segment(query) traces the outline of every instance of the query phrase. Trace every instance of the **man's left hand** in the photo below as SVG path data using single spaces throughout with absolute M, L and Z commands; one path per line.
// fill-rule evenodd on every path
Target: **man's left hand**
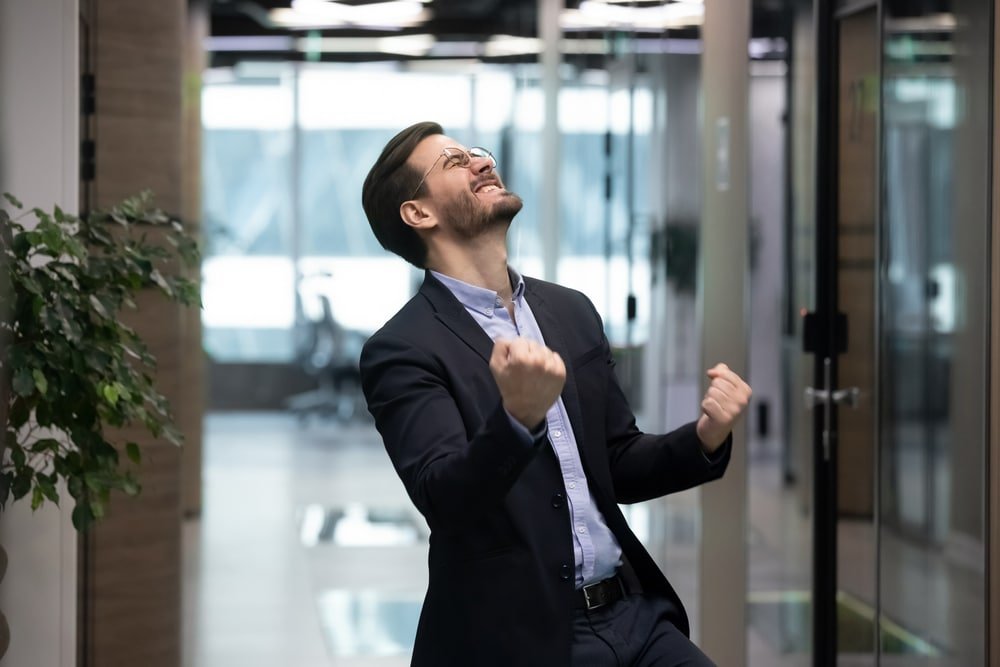
M 721 363 L 706 371 L 711 383 L 701 404 L 702 414 L 697 423 L 696 432 L 707 453 L 711 454 L 726 440 L 736 422 L 746 410 L 752 393 L 751 388 L 743 379 L 724 364 Z

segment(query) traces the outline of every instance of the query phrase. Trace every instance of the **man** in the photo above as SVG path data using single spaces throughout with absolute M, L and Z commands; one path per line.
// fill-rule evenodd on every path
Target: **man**
M 751 389 L 723 364 L 708 371 L 711 381 L 699 420 L 666 435 L 641 434 L 614 375 L 612 357 L 599 316 L 587 298 L 574 290 L 520 276 L 507 264 L 506 233 L 523 202 L 500 181 L 493 156 L 485 149 L 463 147 L 434 123 L 419 123 L 400 132 L 387 144 L 366 178 L 361 199 L 372 228 L 381 244 L 427 272 L 420 292 L 365 344 L 361 360 L 362 383 L 370 411 L 405 489 L 430 526 L 429 584 L 417 632 L 412 664 L 418 667 L 522 667 L 712 665 L 688 639 L 688 621 L 677 595 L 629 528 L 617 504 L 644 501 L 721 477 L 730 456 L 732 424 L 746 408 Z

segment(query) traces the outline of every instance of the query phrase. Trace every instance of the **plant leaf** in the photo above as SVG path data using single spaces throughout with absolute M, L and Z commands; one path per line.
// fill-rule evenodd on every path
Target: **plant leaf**
M 122 480 L 122 489 L 128 496 L 137 496 L 141 490 L 140 485 L 132 477 L 128 476 Z
M 3 192 L 3 196 L 10 204 L 19 209 L 23 209 L 24 207 L 21 201 L 16 198 L 11 194 L 7 192 Z
M 15 477 L 11 486 L 11 490 L 14 500 L 18 500 L 27 494 L 31 487 L 32 471 L 29 469 L 22 469 Z
M 126 446 L 126 453 L 128 458 L 134 463 L 139 464 L 141 461 L 141 454 L 140 449 L 137 443 L 133 442 L 129 442 Z
M 47 394 L 48 383 L 42 371 L 38 369 L 34 369 L 32 372 L 32 376 L 35 385 L 40 393 L 43 395 Z
M 42 504 L 44 499 L 42 491 L 39 486 L 35 486 L 32 493 L 31 507 L 32 511 L 36 511 Z
M 0 475 L 0 509 L 4 509 L 10 494 L 11 485 L 13 480 L 13 472 L 6 472 Z
M 104 304 L 99 300 L 97 296 L 91 294 L 89 297 L 89 301 L 91 305 L 98 314 L 98 315 L 104 319 L 110 319 L 110 315 Z
M 102 389 L 102 395 L 109 404 L 113 406 L 117 405 L 119 397 L 119 392 L 115 384 L 105 384 Z
M 150 279 L 164 291 L 169 296 L 173 296 L 174 292 L 170 284 L 162 274 L 157 269 L 153 269 L 150 273 Z
M 91 512 L 89 502 L 82 500 L 77 503 L 72 512 L 72 522 L 75 528 L 81 532 L 86 532 L 93 521 L 93 515 Z
M 95 493 L 99 493 L 104 487 L 98 475 L 93 473 L 88 473 L 84 475 L 84 481 L 87 487 Z
M 40 475 L 36 477 L 36 491 L 39 489 L 46 499 L 58 505 L 59 499 L 54 483 L 49 479 Z
M 29 396 L 35 391 L 35 381 L 32 372 L 26 368 L 22 368 L 17 370 L 13 377 L 12 386 L 16 394 L 20 396 Z

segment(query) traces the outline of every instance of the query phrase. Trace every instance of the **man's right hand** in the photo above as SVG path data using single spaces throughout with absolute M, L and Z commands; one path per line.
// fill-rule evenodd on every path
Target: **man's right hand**
M 501 394 L 504 407 L 510 415 L 528 429 L 533 430 L 542 423 L 548 411 L 558 398 L 564 385 L 566 376 L 565 366 L 559 354 L 541 344 L 522 338 L 496 340 L 491 356 L 490 368 Z

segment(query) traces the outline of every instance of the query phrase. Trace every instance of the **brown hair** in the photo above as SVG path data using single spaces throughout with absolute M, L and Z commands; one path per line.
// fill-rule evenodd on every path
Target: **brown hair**
M 422 122 L 410 126 L 397 134 L 387 143 L 365 179 L 362 190 L 362 204 L 374 234 L 381 245 L 419 268 L 425 268 L 427 247 L 416 231 L 403 221 L 399 212 L 402 203 L 410 198 L 422 175 L 406 163 L 416 146 L 426 137 L 445 133 L 439 123 L 431 122 Z M 421 191 L 426 186 L 421 184 Z

